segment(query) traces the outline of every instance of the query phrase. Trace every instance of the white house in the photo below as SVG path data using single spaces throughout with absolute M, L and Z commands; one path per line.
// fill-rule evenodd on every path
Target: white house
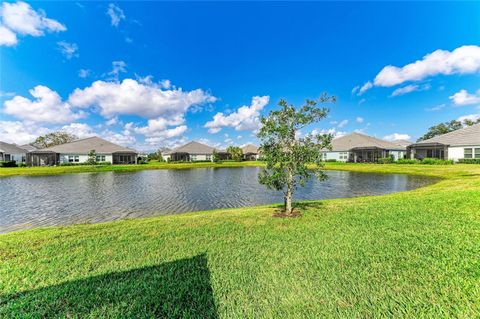
M 258 160 L 260 156 L 259 148 L 256 146 L 252 144 L 248 144 L 243 147 L 242 146 L 243 158 L 246 160 Z
M 83 163 L 88 161 L 90 152 L 95 150 L 97 162 L 109 162 L 113 164 L 136 164 L 138 152 L 134 150 L 118 145 L 97 137 L 90 137 L 47 148 L 34 150 L 27 153 L 27 165 L 36 166 L 42 166 L 55 165 L 63 163 Z
M 192 141 L 184 145 L 162 153 L 163 159 L 167 161 L 213 161 L 213 154 L 215 150 L 221 159 L 228 159 L 228 153 L 223 150 L 218 150 L 213 147 L 194 141 Z
M 332 150 L 322 150 L 323 161 L 334 160 L 344 162 L 377 162 L 379 158 L 384 158 L 393 156 L 395 160 L 402 159 L 406 154 L 406 147 L 398 144 L 355 132 L 350 134 L 339 137 L 332 140 Z
M 434 137 L 430 139 L 424 140 L 413 144 L 408 147 L 408 151 L 409 157 L 413 159 L 434 158 L 457 161 L 460 159 L 480 159 L 480 124 L 475 124 L 475 125 L 467 127 L 445 134 Z
M 27 150 L 21 147 L 14 144 L 10 144 L 5 142 L 0 142 L 0 161 L 14 161 L 18 164 L 25 162 Z

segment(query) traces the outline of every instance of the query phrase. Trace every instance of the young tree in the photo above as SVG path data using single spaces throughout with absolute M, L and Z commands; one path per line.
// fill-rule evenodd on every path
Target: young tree
M 56 132 L 48 133 L 48 134 L 41 136 L 38 137 L 33 144 L 35 146 L 41 149 L 57 145 L 59 145 L 71 142 L 78 139 L 78 137 L 72 134 L 67 133 L 62 131 L 58 131 Z
M 216 163 L 220 162 L 220 158 L 217 151 L 215 150 L 213 150 L 212 157 L 212 161 Z
M 237 146 L 229 146 L 226 151 L 230 154 L 231 158 L 235 161 L 241 161 L 243 157 L 243 152 L 241 148 Z
M 261 117 L 262 126 L 257 135 L 261 141 L 260 147 L 266 166 L 259 175 L 259 182 L 270 188 L 284 193 L 285 207 L 286 216 L 293 214 L 292 200 L 294 191 L 301 186 L 314 175 L 320 180 L 326 179 L 321 160 L 321 149 L 331 149 L 332 134 L 325 134 L 309 135 L 302 137 L 295 136 L 306 126 L 318 122 L 327 116 L 329 109 L 317 107 L 317 101 L 307 100 L 303 106 L 298 109 L 281 99 L 279 103 L 281 110 L 271 111 L 267 117 Z M 334 103 L 336 99 L 325 94 L 318 100 L 322 104 L 330 102 Z M 306 164 L 313 164 L 309 168 Z
M 96 164 L 97 161 L 96 158 L 97 155 L 95 150 L 90 150 L 90 152 L 88 154 L 88 158 L 87 162 L 92 165 Z

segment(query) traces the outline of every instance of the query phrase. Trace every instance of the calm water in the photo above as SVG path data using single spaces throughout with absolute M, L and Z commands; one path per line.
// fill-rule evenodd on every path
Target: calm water
M 257 182 L 257 176 L 260 168 L 254 167 L 212 169 L 214 168 L 179 170 L 155 170 L 132 172 L 118 172 L 86 173 L 51 176 L 0 178 L 0 233 L 41 226 L 63 225 L 77 223 L 95 223 L 127 218 L 174 214 L 192 211 L 247 206 L 283 202 L 281 194 L 268 190 Z M 372 174 L 332 171 L 328 171 L 329 178 L 326 182 L 310 181 L 304 188 L 300 188 L 295 196 L 295 200 L 305 200 L 348 197 L 384 194 L 417 188 L 432 183 L 435 179 L 416 176 L 396 174 Z

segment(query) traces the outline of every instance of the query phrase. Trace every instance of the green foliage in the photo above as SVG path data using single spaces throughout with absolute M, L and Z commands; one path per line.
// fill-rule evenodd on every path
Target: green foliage
M 458 162 L 462 164 L 480 164 L 480 159 L 459 159 Z
M 395 162 L 398 164 L 417 164 L 422 163 L 419 160 L 415 159 L 400 159 Z
M 59 166 L 93 166 L 91 165 L 99 166 L 103 166 L 112 165 L 112 163 L 108 161 L 102 162 L 97 162 L 91 163 L 87 161 L 82 163 L 68 162 L 60 163 Z
M 212 156 L 212 160 L 214 163 L 218 163 L 220 162 L 220 158 L 218 152 L 215 150 L 213 150 Z
M 325 160 L 325 162 L 337 162 L 337 160 L 335 159 L 329 159 Z
M 36 147 L 41 149 L 57 145 L 59 145 L 71 142 L 78 139 L 78 137 L 72 134 L 67 133 L 62 131 L 58 131 L 56 132 L 48 133 L 48 134 L 41 136 L 38 137 L 33 144 Z
M 391 157 L 387 157 L 385 158 L 379 158 L 377 162 L 379 163 L 377 164 L 389 164 L 394 163 L 394 159 Z
M 89 165 L 96 165 L 94 164 L 98 161 L 96 159 L 97 155 L 95 150 L 90 150 L 88 154 L 88 158 L 86 162 L 88 166 Z
M 423 160 L 422 158 L 421 164 L 432 165 L 452 165 L 454 164 L 453 160 L 447 160 L 432 158 L 424 158 Z
M 243 152 L 241 148 L 237 146 L 229 146 L 226 151 L 229 153 L 233 161 L 241 161 L 243 158 Z
M 17 167 L 17 163 L 14 161 L 0 161 L 0 167 Z
M 260 147 L 263 159 L 266 163 L 266 167 L 259 173 L 259 182 L 271 189 L 283 192 L 285 200 L 285 210 L 287 214 L 292 214 L 292 201 L 293 193 L 299 186 L 303 186 L 313 175 L 320 180 L 325 180 L 326 176 L 323 171 L 322 156 L 321 150 L 331 148 L 332 135 L 328 134 L 308 135 L 304 137 L 295 137 L 302 128 L 326 118 L 329 111 L 327 108 L 318 108 L 316 101 L 306 100 L 305 104 L 298 109 L 284 100 L 279 101 L 280 110 L 271 111 L 268 116 L 261 118 L 262 127 L 257 134 L 262 143 Z M 335 98 L 324 95 L 320 98 L 319 103 L 335 102 Z M 315 164 L 307 168 L 308 163 Z

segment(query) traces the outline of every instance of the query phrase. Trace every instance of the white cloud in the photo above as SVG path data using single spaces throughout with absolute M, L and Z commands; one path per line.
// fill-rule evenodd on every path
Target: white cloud
M 363 123 L 364 122 L 364 118 L 360 117 L 357 117 L 356 120 L 357 123 Z
M 78 45 L 74 43 L 69 43 L 64 41 L 60 41 L 56 43 L 59 47 L 60 52 L 68 59 L 70 59 L 73 57 L 77 57 L 79 56 L 78 51 Z
M 382 69 L 375 78 L 374 83 L 377 86 L 389 87 L 411 81 L 417 81 L 422 80 L 428 77 L 441 74 L 445 75 L 458 74 L 468 74 L 480 72 L 480 47 L 475 45 L 467 45 L 457 48 L 453 51 L 441 50 L 437 50 L 424 56 L 422 60 L 417 60 L 416 62 L 400 67 L 389 65 Z
M 454 104 L 458 106 L 462 106 L 480 103 L 480 89 L 476 91 L 477 92 L 471 94 L 466 91 L 466 90 L 463 89 L 449 97 L 454 103 Z
M 349 122 L 349 120 L 342 120 L 338 125 L 339 128 L 342 128 L 346 126 Z
M 358 89 L 358 91 L 357 96 L 361 96 L 362 95 L 368 90 L 373 87 L 373 86 L 372 82 L 369 81 L 367 82 Z
M 430 108 L 426 108 L 425 110 L 429 112 L 433 112 L 443 110 L 441 109 L 445 108 L 446 104 L 440 104 Z
M 80 69 L 78 73 L 78 76 L 82 78 L 86 78 L 90 75 L 91 71 L 88 69 Z
M 188 127 L 185 125 L 181 125 L 184 121 L 183 116 L 179 116 L 170 120 L 163 118 L 153 119 L 149 120 L 146 126 L 141 127 L 137 127 L 132 124 L 134 123 L 128 123 L 130 129 L 131 129 L 138 134 L 142 134 L 146 137 L 145 142 L 151 145 L 155 145 L 168 139 L 175 138 L 183 135 L 187 131 Z
M 388 141 L 405 140 L 410 140 L 411 138 L 411 136 L 407 134 L 393 133 L 394 134 L 387 135 L 382 138 Z
M 60 130 L 76 136 L 79 138 L 85 138 L 97 135 L 88 124 L 84 123 L 71 123 L 71 124 L 63 126 Z
M 123 134 L 109 130 L 106 130 L 102 132 L 101 136 L 105 139 L 113 143 L 127 147 L 131 147 L 135 145 L 136 141 L 136 139 L 134 136 L 130 135 Z
M 16 144 L 21 145 L 33 142 L 38 136 L 46 134 L 51 131 L 47 128 L 43 127 L 39 127 L 32 123 L 27 124 L 19 121 L 0 121 L 0 132 L 1 140 L 8 143 L 12 143 Z
M 127 72 L 126 68 L 127 64 L 123 61 L 113 61 L 112 64 L 112 70 L 108 74 L 110 77 L 106 80 L 118 82 L 120 73 L 125 73 Z M 147 77 L 142 79 L 142 80 L 147 81 L 151 81 L 151 77 Z M 146 84 L 150 84 L 145 82 L 139 81 L 141 83 Z
M 13 32 L 9 29 L 1 25 L 0 26 L 0 46 L 4 45 L 5 46 L 12 46 L 16 45 L 18 41 L 15 33 Z
M 360 88 L 360 86 L 358 85 L 353 88 L 352 89 L 351 93 L 354 94 L 356 94 Z
M 423 91 L 428 90 L 432 87 L 431 86 L 430 84 L 426 84 L 421 86 L 419 85 L 409 85 L 402 87 L 396 89 L 392 92 L 391 97 L 402 95 L 416 91 Z
M 260 119 L 259 121 L 260 112 L 269 102 L 269 96 L 254 96 L 250 106 L 242 106 L 228 116 L 221 112 L 217 113 L 213 118 L 213 120 L 206 123 L 204 127 L 209 129 L 209 133 L 217 133 L 224 127 L 234 127 L 236 131 L 245 130 L 257 130 L 260 126 Z
M 0 28 L 0 45 L 11 46 L 17 44 L 17 39 L 16 34 L 23 35 L 29 35 L 37 37 L 44 35 L 45 31 L 50 32 L 56 32 L 65 31 L 66 27 L 58 21 L 48 18 L 43 10 L 34 11 L 30 5 L 24 2 L 18 1 L 20 2 L 13 3 L 3 2 L 0 8 L 0 15 L 1 19 Z
M 314 129 L 310 134 L 314 136 L 320 134 L 332 134 L 334 137 L 335 138 L 343 136 L 347 134 L 347 132 L 343 131 L 338 131 L 334 128 L 330 128 L 332 129 L 322 129 L 320 130 Z
M 480 118 L 480 114 L 469 114 L 471 115 L 467 115 L 459 117 L 457 120 L 458 121 L 462 122 L 466 120 L 475 121 L 479 120 Z
M 191 106 L 206 103 L 213 102 L 217 99 L 208 93 L 200 89 L 185 92 L 180 88 L 165 90 L 161 86 L 154 83 L 148 85 L 140 83 L 132 79 L 125 79 L 121 83 L 100 81 L 96 81 L 90 86 L 83 89 L 77 89 L 70 95 L 69 100 L 70 104 L 74 106 L 81 107 L 98 106 L 102 115 L 109 118 L 116 115 L 125 114 L 137 115 L 151 119 L 156 118 L 163 117 L 168 120 L 176 119 L 180 116 L 182 117 Z
M 55 124 L 61 124 L 71 122 L 85 116 L 84 112 L 74 113 L 70 105 L 62 100 L 58 93 L 45 86 L 39 85 L 29 91 L 29 92 L 35 99 L 31 100 L 21 96 L 16 96 L 12 99 L 4 102 L 4 112 L 23 120 L 34 122 L 39 122 Z
M 360 105 L 364 103 L 365 101 L 366 103 L 366 99 L 364 98 L 363 98 L 357 103 Z
M 111 21 L 111 25 L 117 27 L 121 21 L 125 19 L 126 17 L 122 9 L 112 3 L 110 3 L 107 10 L 106 14 L 110 17 Z

